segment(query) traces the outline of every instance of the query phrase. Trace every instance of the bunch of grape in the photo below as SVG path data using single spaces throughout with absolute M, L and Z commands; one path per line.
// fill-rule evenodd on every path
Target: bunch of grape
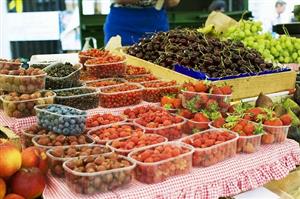
M 194 30 L 188 29 L 175 29 L 168 32 L 162 32 L 154 34 L 151 38 L 144 38 L 138 43 L 128 48 L 128 54 L 132 55 L 137 57 L 157 64 L 172 69 L 175 64 L 179 64 L 187 67 L 192 68 L 207 74 L 210 77 L 222 77 L 241 74 L 242 73 L 260 72 L 266 70 L 271 70 L 275 68 L 271 63 L 266 63 L 259 52 L 253 49 L 250 49 L 244 46 L 242 42 L 223 41 L 214 37 L 208 37 L 205 35 Z
M 223 35 L 226 38 L 236 41 L 241 41 L 248 47 L 253 48 L 259 51 L 266 60 L 278 63 L 300 63 L 300 39 L 299 39 L 285 35 L 280 36 L 279 38 L 275 38 L 269 33 L 261 33 L 262 29 L 262 25 L 261 22 L 257 22 L 249 20 L 240 20 L 238 25 L 230 27 Z

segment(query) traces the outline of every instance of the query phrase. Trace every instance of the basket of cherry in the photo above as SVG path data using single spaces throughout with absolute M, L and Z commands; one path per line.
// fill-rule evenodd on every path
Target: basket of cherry
M 190 82 L 186 83 L 183 84 L 181 92 L 182 92 L 182 106 L 194 112 L 200 111 L 200 110 L 204 109 L 211 110 L 215 110 L 223 112 L 227 112 L 227 111 L 230 106 L 230 99 L 232 91 L 231 87 L 227 85 L 222 86 L 218 86 L 208 82 L 204 81 L 200 81 L 196 83 L 195 84 Z
M 247 120 L 242 119 L 238 116 L 228 116 L 227 118 L 222 121 L 219 119 L 210 123 L 210 127 L 213 128 L 221 128 L 230 130 L 239 134 L 239 138 L 237 144 L 237 152 L 240 153 L 240 152 L 245 153 L 252 153 L 256 152 L 259 148 L 261 144 L 261 139 L 264 132 L 263 130 L 263 126 L 261 124 L 257 124 Z
M 123 56 L 113 55 L 112 53 L 108 53 L 106 56 L 94 58 L 95 59 L 89 59 L 85 62 L 85 66 L 89 74 L 93 74 L 94 75 L 98 78 L 106 78 L 124 76 L 126 73 L 126 58 Z
M 135 178 L 139 181 L 149 184 L 161 182 L 172 176 L 177 175 L 185 174 L 189 173 L 192 168 L 192 156 L 194 149 L 192 146 L 177 142 L 167 142 L 154 146 L 150 146 L 132 151 L 128 156 L 132 161 L 136 163 L 136 167 L 134 170 Z
M 142 100 L 143 92 L 144 87 L 138 84 L 130 83 L 125 83 L 125 84 L 114 86 L 104 88 L 100 89 L 100 105 L 105 108 L 114 108 L 127 106 L 139 104 Z
M 161 135 L 165 137 L 170 141 L 181 138 L 181 137 L 183 133 L 183 126 L 186 122 L 185 119 L 179 116 L 173 115 L 167 112 L 163 112 L 159 113 L 155 112 L 157 113 L 149 113 L 140 118 L 134 120 L 134 124 L 138 125 L 145 130 L 146 133 L 156 134 Z
M 183 138 L 182 137 L 181 141 L 194 147 L 195 147 L 195 151 L 193 154 L 193 166 L 207 167 L 213 165 L 226 159 L 232 157 L 236 155 L 236 150 L 238 137 L 238 134 L 224 129 L 209 129 Z

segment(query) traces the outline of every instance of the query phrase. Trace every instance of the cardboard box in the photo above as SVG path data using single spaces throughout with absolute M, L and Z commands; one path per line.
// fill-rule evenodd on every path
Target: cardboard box
M 0 126 L 0 139 L 5 139 L 11 142 L 12 143 L 21 151 L 22 147 L 20 137 L 17 135 L 10 129 L 6 127 L 2 126 Z
M 216 81 L 217 84 L 222 84 L 226 83 L 228 85 L 232 86 L 233 90 L 233 94 L 231 99 L 234 101 L 242 99 L 247 98 L 258 96 L 261 91 L 265 94 L 275 93 L 283 91 L 290 90 L 295 88 L 296 78 L 297 73 L 294 70 L 285 72 L 255 76 L 234 79 L 226 80 Z M 156 76 L 160 78 L 166 79 L 175 80 L 179 83 L 184 83 L 182 82 L 190 81 L 194 82 L 198 80 L 191 77 L 178 73 L 174 71 L 160 66 L 144 60 L 126 54 L 128 64 L 137 65 L 143 66 L 148 69 Z

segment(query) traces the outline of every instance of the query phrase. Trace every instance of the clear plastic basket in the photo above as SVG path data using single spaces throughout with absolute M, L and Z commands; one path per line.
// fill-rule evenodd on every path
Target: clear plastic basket
M 101 144 L 105 144 L 114 140 L 121 138 L 125 138 L 131 136 L 133 132 L 130 133 L 123 136 L 122 135 L 118 135 L 111 133 L 112 136 L 104 136 L 104 139 L 99 137 L 100 134 L 97 132 L 105 129 L 110 129 L 115 127 L 124 126 L 131 126 L 134 130 L 139 129 L 144 133 L 145 131 L 139 126 L 135 124 L 126 122 L 119 122 L 121 123 L 117 123 L 108 125 L 95 128 L 92 129 L 87 132 L 87 136 L 94 140 L 96 143 Z M 114 138 L 111 138 L 112 137 Z
M 209 109 L 211 105 L 207 105 L 208 102 L 216 105 L 218 109 L 218 110 L 222 112 L 226 112 L 229 109 L 230 105 L 230 99 L 231 95 L 220 95 L 216 94 L 202 93 L 187 91 L 182 90 L 182 104 L 184 108 L 191 109 L 191 105 L 193 109 L 197 109 L 200 110 L 204 108 L 208 108 Z
M 68 135 L 75 135 L 83 133 L 85 130 L 85 125 L 87 116 L 86 112 L 76 109 L 56 104 L 55 105 L 51 105 L 60 108 L 66 108 L 70 110 L 74 110 L 76 113 L 76 115 L 65 115 L 51 112 L 45 108 L 49 107 L 48 106 L 48 105 L 35 106 L 36 114 L 37 112 L 38 125 L 46 129 L 54 132 L 59 134 Z
M 47 76 L 46 81 L 46 88 L 54 90 L 55 89 L 59 89 L 70 88 L 75 86 L 79 84 L 78 83 L 80 78 L 80 70 L 82 69 L 82 65 L 80 64 L 76 64 L 72 66 L 74 67 L 72 68 L 77 69 L 68 75 L 63 77 L 57 77 Z M 55 67 L 57 67 L 57 64 L 62 64 L 60 63 L 56 63 L 52 64 L 43 69 L 46 72 L 52 68 Z
M 87 86 L 91 87 L 95 87 L 99 89 L 106 87 L 111 86 L 119 85 L 128 82 L 124 79 L 120 78 L 104 78 L 106 79 L 101 79 L 97 80 L 89 81 L 86 82 Z
M 225 131 L 229 132 L 234 135 L 236 136 L 236 137 L 230 140 L 205 148 L 195 148 L 195 151 L 193 155 L 193 166 L 200 167 L 205 167 L 210 166 L 236 155 L 237 142 L 239 138 L 238 134 L 228 130 L 224 129 L 210 129 L 185 137 L 181 139 L 181 142 L 183 142 L 187 139 L 192 138 L 197 135 L 199 134 L 208 133 L 213 133 L 216 131 L 221 131 L 219 132 Z
M 96 88 L 90 87 L 79 87 L 75 88 L 71 88 L 55 90 L 56 95 L 55 99 L 55 103 L 83 110 L 93 109 L 98 107 L 99 105 L 99 97 L 100 93 Z M 72 91 L 74 91 L 77 90 L 88 91 L 89 93 L 71 95 Z M 61 91 L 62 92 L 70 92 L 71 96 L 60 96 Z
M 50 91 L 42 91 L 41 94 L 43 97 L 46 92 L 53 94 L 50 96 L 37 98 L 35 99 L 24 100 L 14 101 L 10 101 L 5 99 L 5 95 L 0 97 L 3 104 L 3 109 L 6 115 L 10 117 L 22 118 L 36 115 L 36 110 L 35 112 L 34 106 L 39 105 L 53 104 L 54 103 L 54 99 L 56 95 L 54 92 Z
M 139 126 L 146 131 L 144 133 L 157 134 L 167 138 L 170 142 L 171 141 L 181 138 L 183 134 L 184 130 L 184 124 L 186 123 L 186 119 L 182 119 L 182 122 L 166 126 L 164 126 L 156 128 L 150 128 L 139 124 L 139 119 L 137 119 L 133 121 L 133 123 Z
M 122 61 L 109 63 L 97 64 L 85 64 L 85 66 L 87 70 L 87 72 L 94 75 L 98 78 L 104 78 L 117 77 L 121 77 L 125 75 L 126 73 L 126 60 L 124 60 Z
M 40 136 L 34 136 L 32 139 L 32 141 L 34 145 L 35 146 L 45 151 L 46 151 L 53 148 L 54 147 L 56 147 L 59 146 L 54 144 L 42 145 L 38 143 L 38 139 L 39 139 L 43 136 L 47 136 L 51 141 L 51 135 L 44 135 Z M 73 136 L 67 136 L 67 140 L 65 140 L 62 146 L 77 146 L 88 145 L 88 144 L 90 145 L 95 143 L 94 140 L 93 140 L 87 136 L 84 136 L 86 140 L 85 141 L 87 142 L 80 144 L 82 143 L 76 143 L 76 144 L 71 142 L 70 137 L 75 137 Z
M 10 60 L 0 59 L 0 70 L 17 70 L 21 67 L 22 63 L 14 60 Z
M 190 119 L 186 119 L 186 122 L 183 127 L 184 131 L 183 129 L 184 134 L 189 134 L 187 135 L 193 134 L 197 132 L 206 130 L 210 128 L 209 125 L 210 122 L 200 122 L 194 121 Z
M 136 167 L 134 171 L 136 179 L 141 182 L 150 184 L 154 183 L 158 183 L 164 181 L 169 177 L 177 175 L 186 174 L 190 172 L 192 168 L 192 155 L 195 149 L 191 146 L 183 143 L 177 142 L 168 142 L 160 144 L 154 146 L 150 146 L 135 150 L 129 153 L 128 157 L 136 163 Z M 165 146 L 170 145 L 175 146 L 182 147 L 189 150 L 189 152 L 180 155 L 175 157 L 170 158 L 160 161 L 152 163 L 146 163 L 138 161 L 133 158 L 134 155 L 143 151 L 159 146 Z
M 106 145 L 114 151 L 119 154 L 122 155 L 126 156 L 131 152 L 137 149 L 139 149 L 149 146 L 155 146 L 161 144 L 159 143 L 164 143 L 168 141 L 168 139 L 160 135 L 154 134 L 145 134 L 142 136 L 144 136 L 150 139 L 150 137 L 159 137 L 164 139 L 164 141 L 162 142 L 149 145 L 147 145 L 140 147 L 135 147 L 129 150 L 127 149 L 116 148 L 112 146 L 112 143 L 115 141 L 125 141 L 129 139 L 130 139 L 131 136 L 126 138 L 120 138 L 113 141 L 108 142 Z
M 46 73 L 45 74 L 35 75 L 28 75 L 24 76 L 16 75 L 10 75 L 0 74 L 0 89 L 4 90 L 5 91 L 23 93 L 28 93 L 30 94 L 37 91 L 43 90 L 45 89 L 45 85 Z
M 132 85 L 136 86 L 136 88 L 132 90 L 125 91 L 113 92 L 109 93 L 104 91 L 112 88 L 116 88 L 120 86 L 120 85 L 108 87 L 100 89 L 100 106 L 104 107 L 105 108 L 114 108 L 127 106 L 139 104 L 142 100 L 143 92 L 144 87 L 138 84 L 129 83 L 125 85 Z
M 65 175 L 65 171 L 63 168 L 63 163 L 68 160 L 73 159 L 71 158 L 85 157 L 89 155 L 97 155 L 110 154 L 113 152 L 110 148 L 103 145 L 91 144 L 90 145 L 88 144 L 89 145 L 73 146 L 73 148 L 77 151 L 74 155 L 66 157 L 57 157 L 53 155 L 53 149 L 54 151 L 56 147 L 53 148 L 48 150 L 46 153 L 48 157 L 49 168 L 52 174 L 53 175 L 57 177 L 64 177 Z M 90 154 L 86 155 L 82 153 L 80 153 L 80 150 L 83 148 L 88 148 L 92 151 L 94 147 L 99 147 L 103 150 L 105 150 L 106 147 L 107 152 L 99 151 L 99 153 L 95 153 L 91 154 L 92 152 Z M 72 146 L 63 146 L 65 147 L 60 147 L 65 151 L 71 148 Z
M 263 128 L 265 132 L 265 133 L 262 137 L 262 144 L 263 144 L 282 143 L 286 141 L 286 140 L 290 125 L 286 126 L 274 126 L 264 125 L 263 123 Z
M 118 155 L 121 159 L 129 161 L 131 165 L 127 167 L 97 172 L 91 173 L 87 173 L 79 172 L 72 170 L 67 166 L 69 162 L 74 161 L 73 159 L 66 161 L 63 165 L 64 171 L 65 169 L 66 182 L 70 190 L 76 193 L 85 194 L 92 194 L 105 192 L 110 191 L 123 186 L 131 182 L 132 176 L 132 172 L 135 167 L 135 163 L 133 163 L 128 157 Z M 110 155 L 104 155 L 106 157 Z
M 154 87 L 146 87 L 145 84 L 149 83 L 149 82 L 145 82 L 141 84 L 145 87 L 143 93 L 143 100 L 148 102 L 152 102 L 155 103 L 160 102 L 162 97 L 167 95 L 174 94 L 178 94 L 179 92 L 179 85 L 166 86 L 160 87 L 156 88 L 158 87 L 152 88 Z M 165 81 L 158 80 L 156 81 L 152 81 L 150 82 L 156 83 L 164 82 Z

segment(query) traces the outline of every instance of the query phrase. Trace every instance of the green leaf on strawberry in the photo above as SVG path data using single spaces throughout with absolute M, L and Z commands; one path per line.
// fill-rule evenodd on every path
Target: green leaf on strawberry
M 253 134 L 255 135 L 262 134 L 264 132 L 262 123 L 260 122 L 257 126 Z

